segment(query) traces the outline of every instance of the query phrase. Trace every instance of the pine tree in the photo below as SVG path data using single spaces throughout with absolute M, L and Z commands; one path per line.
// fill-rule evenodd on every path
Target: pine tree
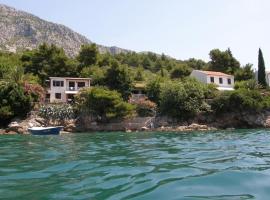
M 258 63 L 258 83 L 264 87 L 268 86 L 267 85 L 266 80 L 265 65 L 264 61 L 263 54 L 260 48 L 259 47 Z

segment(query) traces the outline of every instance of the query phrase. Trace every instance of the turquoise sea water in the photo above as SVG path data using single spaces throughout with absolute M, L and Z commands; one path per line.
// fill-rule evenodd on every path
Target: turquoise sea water
M 0 136 L 0 199 L 23 199 L 27 200 L 34 199 L 90 199 L 99 200 L 108 199 L 112 200 L 129 199 L 184 199 L 188 200 L 195 199 L 201 200 L 207 199 L 216 200 L 270 199 L 270 131 L 264 130 L 238 130 L 231 132 L 187 133 L 119 133 L 73 134 L 58 136 Z

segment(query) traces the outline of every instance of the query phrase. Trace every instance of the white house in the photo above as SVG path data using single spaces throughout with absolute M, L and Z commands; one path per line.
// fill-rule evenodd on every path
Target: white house
M 74 95 L 76 95 L 80 89 L 86 87 L 90 87 L 90 83 L 91 79 L 89 78 L 81 78 L 61 77 L 50 77 L 48 81 L 48 85 L 49 87 L 47 92 L 46 99 L 49 102 L 54 103 L 64 102 L 62 103 L 72 102 L 74 98 Z
M 203 83 L 209 84 L 212 83 L 217 85 L 218 86 L 217 89 L 222 90 L 233 90 L 234 88 L 234 76 L 220 72 L 211 71 L 193 70 L 190 76 L 195 78 L 199 81 Z

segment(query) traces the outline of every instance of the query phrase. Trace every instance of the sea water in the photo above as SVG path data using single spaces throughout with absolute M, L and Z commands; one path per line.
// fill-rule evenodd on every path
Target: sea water
M 206 199 L 238 200 L 247 199 L 270 199 L 270 130 L 236 130 L 234 131 L 200 132 L 184 133 L 148 133 L 133 133 L 113 132 L 68 134 L 57 136 L 24 136 L 20 135 L 0 136 L 0 199 L 56 199 L 88 199 L 99 200 L 108 199 L 112 200 L 129 199 L 162 199 L 166 200 L 175 199 L 199 200 Z

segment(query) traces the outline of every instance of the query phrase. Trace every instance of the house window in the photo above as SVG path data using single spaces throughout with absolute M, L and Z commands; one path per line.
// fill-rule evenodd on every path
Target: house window
M 61 93 L 55 93 L 55 99 L 61 99 Z
M 54 80 L 53 82 L 53 86 L 56 87 L 63 87 L 64 85 L 64 81 L 58 81 Z
M 223 78 L 219 78 L 219 84 L 223 84 Z
M 228 85 L 231 85 L 231 79 L 229 78 L 226 80 L 228 81 Z
M 69 87 L 75 87 L 75 82 L 69 82 Z
M 69 88 L 67 88 L 71 91 L 75 91 L 75 82 L 69 82 Z
M 210 77 L 210 82 L 213 83 L 214 83 L 214 77 Z
M 80 88 L 85 87 L 85 82 L 78 82 L 78 87 Z

